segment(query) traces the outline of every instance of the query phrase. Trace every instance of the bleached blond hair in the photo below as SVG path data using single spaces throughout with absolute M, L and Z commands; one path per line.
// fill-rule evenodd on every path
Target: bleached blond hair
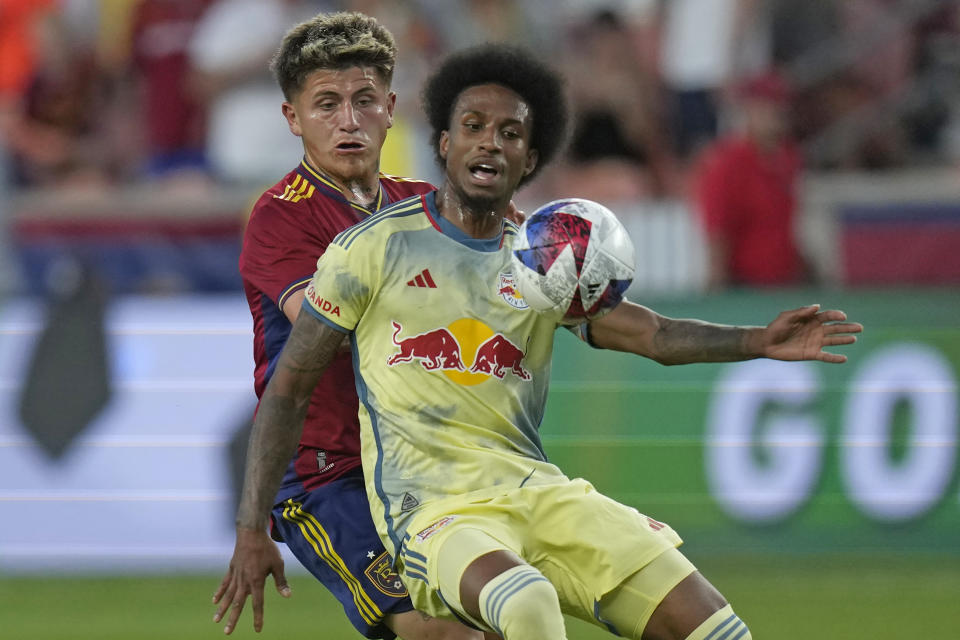
M 342 69 L 354 66 L 373 68 L 389 88 L 396 62 L 397 48 L 392 34 L 374 18 L 359 12 L 337 12 L 318 15 L 293 27 L 285 36 L 270 66 L 287 100 L 291 100 L 300 92 L 307 76 L 318 69 Z

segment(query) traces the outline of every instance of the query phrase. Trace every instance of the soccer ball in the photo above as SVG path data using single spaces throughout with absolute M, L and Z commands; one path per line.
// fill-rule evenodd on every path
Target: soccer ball
M 556 316 L 561 324 L 576 324 L 599 317 L 613 309 L 620 301 L 632 281 L 635 268 L 633 244 L 625 228 L 609 209 L 591 200 L 570 198 L 551 202 L 537 209 L 522 224 L 510 254 L 516 288 L 530 307 L 537 311 Z

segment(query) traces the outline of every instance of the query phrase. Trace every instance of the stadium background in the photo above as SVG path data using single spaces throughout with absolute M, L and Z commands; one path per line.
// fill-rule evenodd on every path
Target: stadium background
M 686 539 L 684 550 L 727 595 L 758 638 L 843 638 L 952 637 L 960 627 L 960 484 L 957 471 L 958 379 L 960 372 L 960 3 L 912 0 L 794 3 L 773 1 L 745 3 L 769 58 L 802 90 L 795 105 L 806 166 L 798 237 L 815 270 L 815 281 L 805 287 L 707 292 L 705 250 L 683 158 L 658 155 L 654 139 L 639 159 L 593 162 L 571 156 L 518 199 L 525 210 L 563 194 L 603 200 L 621 216 L 637 244 L 638 276 L 629 296 L 666 314 L 734 323 L 765 323 L 780 309 L 813 302 L 845 310 L 867 330 L 843 367 L 763 362 L 671 368 L 589 349 L 560 334 L 543 434 L 548 454 L 570 474 L 584 476 L 611 495 L 673 525 Z M 59 39 L 38 46 L 30 88 L 3 97 L 0 197 L 2 300 L 0 304 L 0 638 L 219 638 L 208 601 L 232 550 L 232 519 L 238 468 L 252 405 L 250 324 L 235 269 L 239 235 L 250 200 L 297 160 L 285 158 L 275 167 L 219 162 L 212 138 L 201 160 L 180 158 L 175 171 L 159 168 L 142 134 L 144 69 L 131 53 L 130 22 L 140 4 L 204 5 L 166 0 L 0 1 L 0 10 L 36 4 Z M 434 59 L 453 46 L 489 38 L 532 43 L 574 70 L 598 10 L 613 8 L 628 27 L 629 40 L 616 41 L 649 92 L 660 96 L 669 75 L 657 54 L 668 30 L 653 1 L 281 2 L 210 1 L 226 20 L 274 5 L 296 13 L 354 7 L 382 17 L 400 39 L 398 122 L 385 149 L 385 171 L 436 178 L 415 102 L 418 84 Z M 295 596 L 290 602 L 268 595 L 265 638 L 356 638 L 329 597 L 288 558 Z M 85 60 L 101 92 L 97 99 L 42 89 L 66 62 Z M 853 78 L 870 87 L 851 104 L 818 92 Z M 86 111 L 81 125 L 37 108 L 63 98 Z M 605 637 L 585 624 L 570 623 L 570 638 Z M 234 130 L 237 143 L 226 155 L 261 144 Z M 704 1 L 696 28 L 713 33 Z M 253 637 L 247 614 L 235 636 Z

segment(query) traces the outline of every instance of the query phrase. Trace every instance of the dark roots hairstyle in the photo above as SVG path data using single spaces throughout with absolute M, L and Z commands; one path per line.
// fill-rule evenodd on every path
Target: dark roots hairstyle
M 431 128 L 431 141 L 438 164 L 444 167 L 444 161 L 440 154 L 439 143 L 442 132 L 449 129 L 454 105 L 461 92 L 473 86 L 484 84 L 497 84 L 508 88 L 518 94 L 530 107 L 532 115 L 532 126 L 530 148 L 538 151 L 538 162 L 534 170 L 520 181 L 520 186 L 532 179 L 541 168 L 547 165 L 566 141 L 569 117 L 563 78 L 555 71 L 539 60 L 527 49 L 503 44 L 486 44 L 451 54 L 428 79 L 422 93 L 422 104 Z
M 397 48 L 392 34 L 373 18 L 358 12 L 340 12 L 319 15 L 295 26 L 286 34 L 279 49 L 274 56 L 270 66 L 287 100 L 291 101 L 300 91 L 307 76 L 318 69 L 342 69 L 354 66 L 373 67 L 389 87 L 396 62 Z

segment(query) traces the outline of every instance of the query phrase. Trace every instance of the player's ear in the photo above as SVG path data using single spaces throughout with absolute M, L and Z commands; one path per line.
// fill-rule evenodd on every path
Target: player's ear
M 396 104 L 396 93 L 392 91 L 388 93 L 386 106 L 387 106 L 388 119 L 387 120 L 387 128 L 391 128 L 393 123 L 394 112 Z
M 446 159 L 449 145 L 449 134 L 447 130 L 441 132 L 438 144 L 439 154 L 441 158 Z
M 295 109 L 291 103 L 285 101 L 282 104 L 282 112 L 288 124 L 288 128 L 294 135 L 298 137 L 302 135 L 302 130 Z
M 535 169 L 538 162 L 539 156 L 537 149 L 530 149 L 527 153 L 526 163 L 524 169 L 523 175 L 526 176 L 530 174 Z

